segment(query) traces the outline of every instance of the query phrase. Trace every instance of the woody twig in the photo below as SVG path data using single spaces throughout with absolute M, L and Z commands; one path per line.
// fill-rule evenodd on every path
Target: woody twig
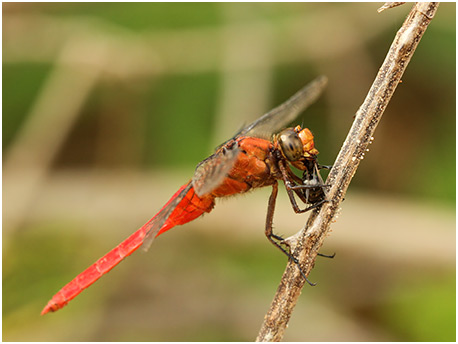
M 307 276 L 314 265 L 316 256 L 324 240 L 345 196 L 348 187 L 373 138 L 375 130 L 420 40 L 437 11 L 438 3 L 419 3 L 415 4 L 400 29 L 397 33 L 385 59 L 363 103 L 357 112 L 353 124 L 330 172 L 326 182 L 330 186 L 327 195 L 328 202 L 311 214 L 305 226 L 300 232 L 286 240 L 292 249 L 293 254 L 301 263 L 302 269 Z M 305 281 L 297 267 L 293 262 L 289 262 L 287 266 L 270 308 L 266 315 L 256 341 L 278 341 L 282 340 L 284 333 Z M 385 6 L 389 8 L 394 6 Z

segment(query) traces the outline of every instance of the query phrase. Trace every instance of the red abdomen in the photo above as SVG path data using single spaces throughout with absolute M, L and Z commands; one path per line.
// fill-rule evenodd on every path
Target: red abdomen
M 188 183 L 182 186 L 172 197 L 157 215 L 119 245 L 97 261 L 60 290 L 49 302 L 42 312 L 43 314 L 60 309 L 85 289 L 114 267 L 143 244 L 153 227 L 155 220 L 164 215 L 163 211 L 172 202 L 177 201 L 178 203 L 160 228 L 153 231 L 157 236 L 174 227 L 192 221 L 206 212 L 210 212 L 214 206 L 214 198 L 223 197 L 245 192 L 251 189 L 273 184 L 274 180 L 268 165 L 268 157 L 272 148 L 271 142 L 263 139 L 248 137 L 240 137 L 236 139 L 239 146 L 240 152 L 234 165 L 221 184 L 214 190 L 208 194 L 200 197 L 196 194 L 194 188 L 190 187 Z M 183 198 L 179 200 L 184 190 L 190 188 Z
M 125 258 L 142 246 L 149 230 L 156 217 L 160 215 L 162 210 L 170 204 L 189 184 L 185 184 L 177 191 L 161 210 L 158 214 L 120 244 L 105 255 L 76 277 L 53 296 L 41 313 L 42 315 L 51 311 L 55 311 L 65 306 L 71 300 L 96 281 L 103 275 L 108 272 L 118 264 Z M 177 205 L 164 224 L 156 234 L 157 237 L 164 232 L 178 225 L 184 224 L 197 218 L 205 212 L 210 212 L 214 205 L 214 197 L 210 195 L 199 197 L 194 193 L 194 188 L 191 188 L 184 197 Z

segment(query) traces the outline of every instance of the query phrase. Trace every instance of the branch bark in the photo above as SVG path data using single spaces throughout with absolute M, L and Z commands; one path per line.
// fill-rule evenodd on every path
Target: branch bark
M 402 26 L 397 33 L 386 57 L 372 85 L 364 102 L 357 112 L 352 126 L 326 181 L 330 186 L 327 196 L 328 202 L 312 213 L 308 219 L 305 227 L 295 235 L 285 240 L 291 245 L 293 254 L 301 263 L 303 271 L 308 275 L 313 267 L 317 253 L 327 235 L 330 225 L 334 220 L 346 193 L 348 186 L 365 154 L 368 150 L 368 145 L 372 142 L 374 133 L 383 113 L 393 94 L 421 38 L 437 11 L 438 3 L 415 3 Z M 294 263 L 289 262 L 283 275 L 273 301 L 264 321 L 256 341 L 278 341 L 282 339 L 293 310 L 305 282 Z

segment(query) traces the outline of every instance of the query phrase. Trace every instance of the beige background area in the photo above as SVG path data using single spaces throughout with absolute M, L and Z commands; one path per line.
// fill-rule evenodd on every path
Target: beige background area
M 296 121 L 314 132 L 320 163 L 331 165 L 398 28 L 409 11 L 409 4 L 378 14 L 376 3 L 206 3 L 192 4 L 4 3 L 3 8 L 3 116 L 2 120 L 3 204 L 3 341 L 249 341 L 255 338 L 286 264 L 285 257 L 266 240 L 263 231 L 270 188 L 219 201 L 213 212 L 157 239 L 148 253 L 137 252 L 58 312 L 40 317 L 40 311 L 56 291 L 153 216 L 180 186 L 192 177 L 195 165 L 243 126 L 279 104 L 320 73 L 330 80 L 324 96 Z M 318 286 L 305 287 L 284 338 L 288 341 L 455 341 L 455 255 L 456 251 L 455 178 L 456 17 L 454 3 L 443 3 L 423 38 L 377 130 L 375 138 L 354 179 L 321 253 L 337 255 L 334 259 L 319 258 L 309 278 Z M 307 214 L 295 215 L 281 187 L 275 215 L 275 231 L 286 236 L 296 233 L 306 222 Z

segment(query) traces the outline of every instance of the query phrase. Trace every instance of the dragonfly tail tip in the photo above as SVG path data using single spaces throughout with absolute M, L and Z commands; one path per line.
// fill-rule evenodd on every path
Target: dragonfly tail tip
M 41 312 L 41 316 L 45 315 L 46 314 L 51 310 L 49 306 L 47 304 L 46 308 L 45 306 Z
M 43 309 L 41 312 L 41 316 L 42 316 L 50 312 L 54 312 L 61 308 L 62 307 L 58 307 L 55 303 L 54 304 L 51 300 Z

